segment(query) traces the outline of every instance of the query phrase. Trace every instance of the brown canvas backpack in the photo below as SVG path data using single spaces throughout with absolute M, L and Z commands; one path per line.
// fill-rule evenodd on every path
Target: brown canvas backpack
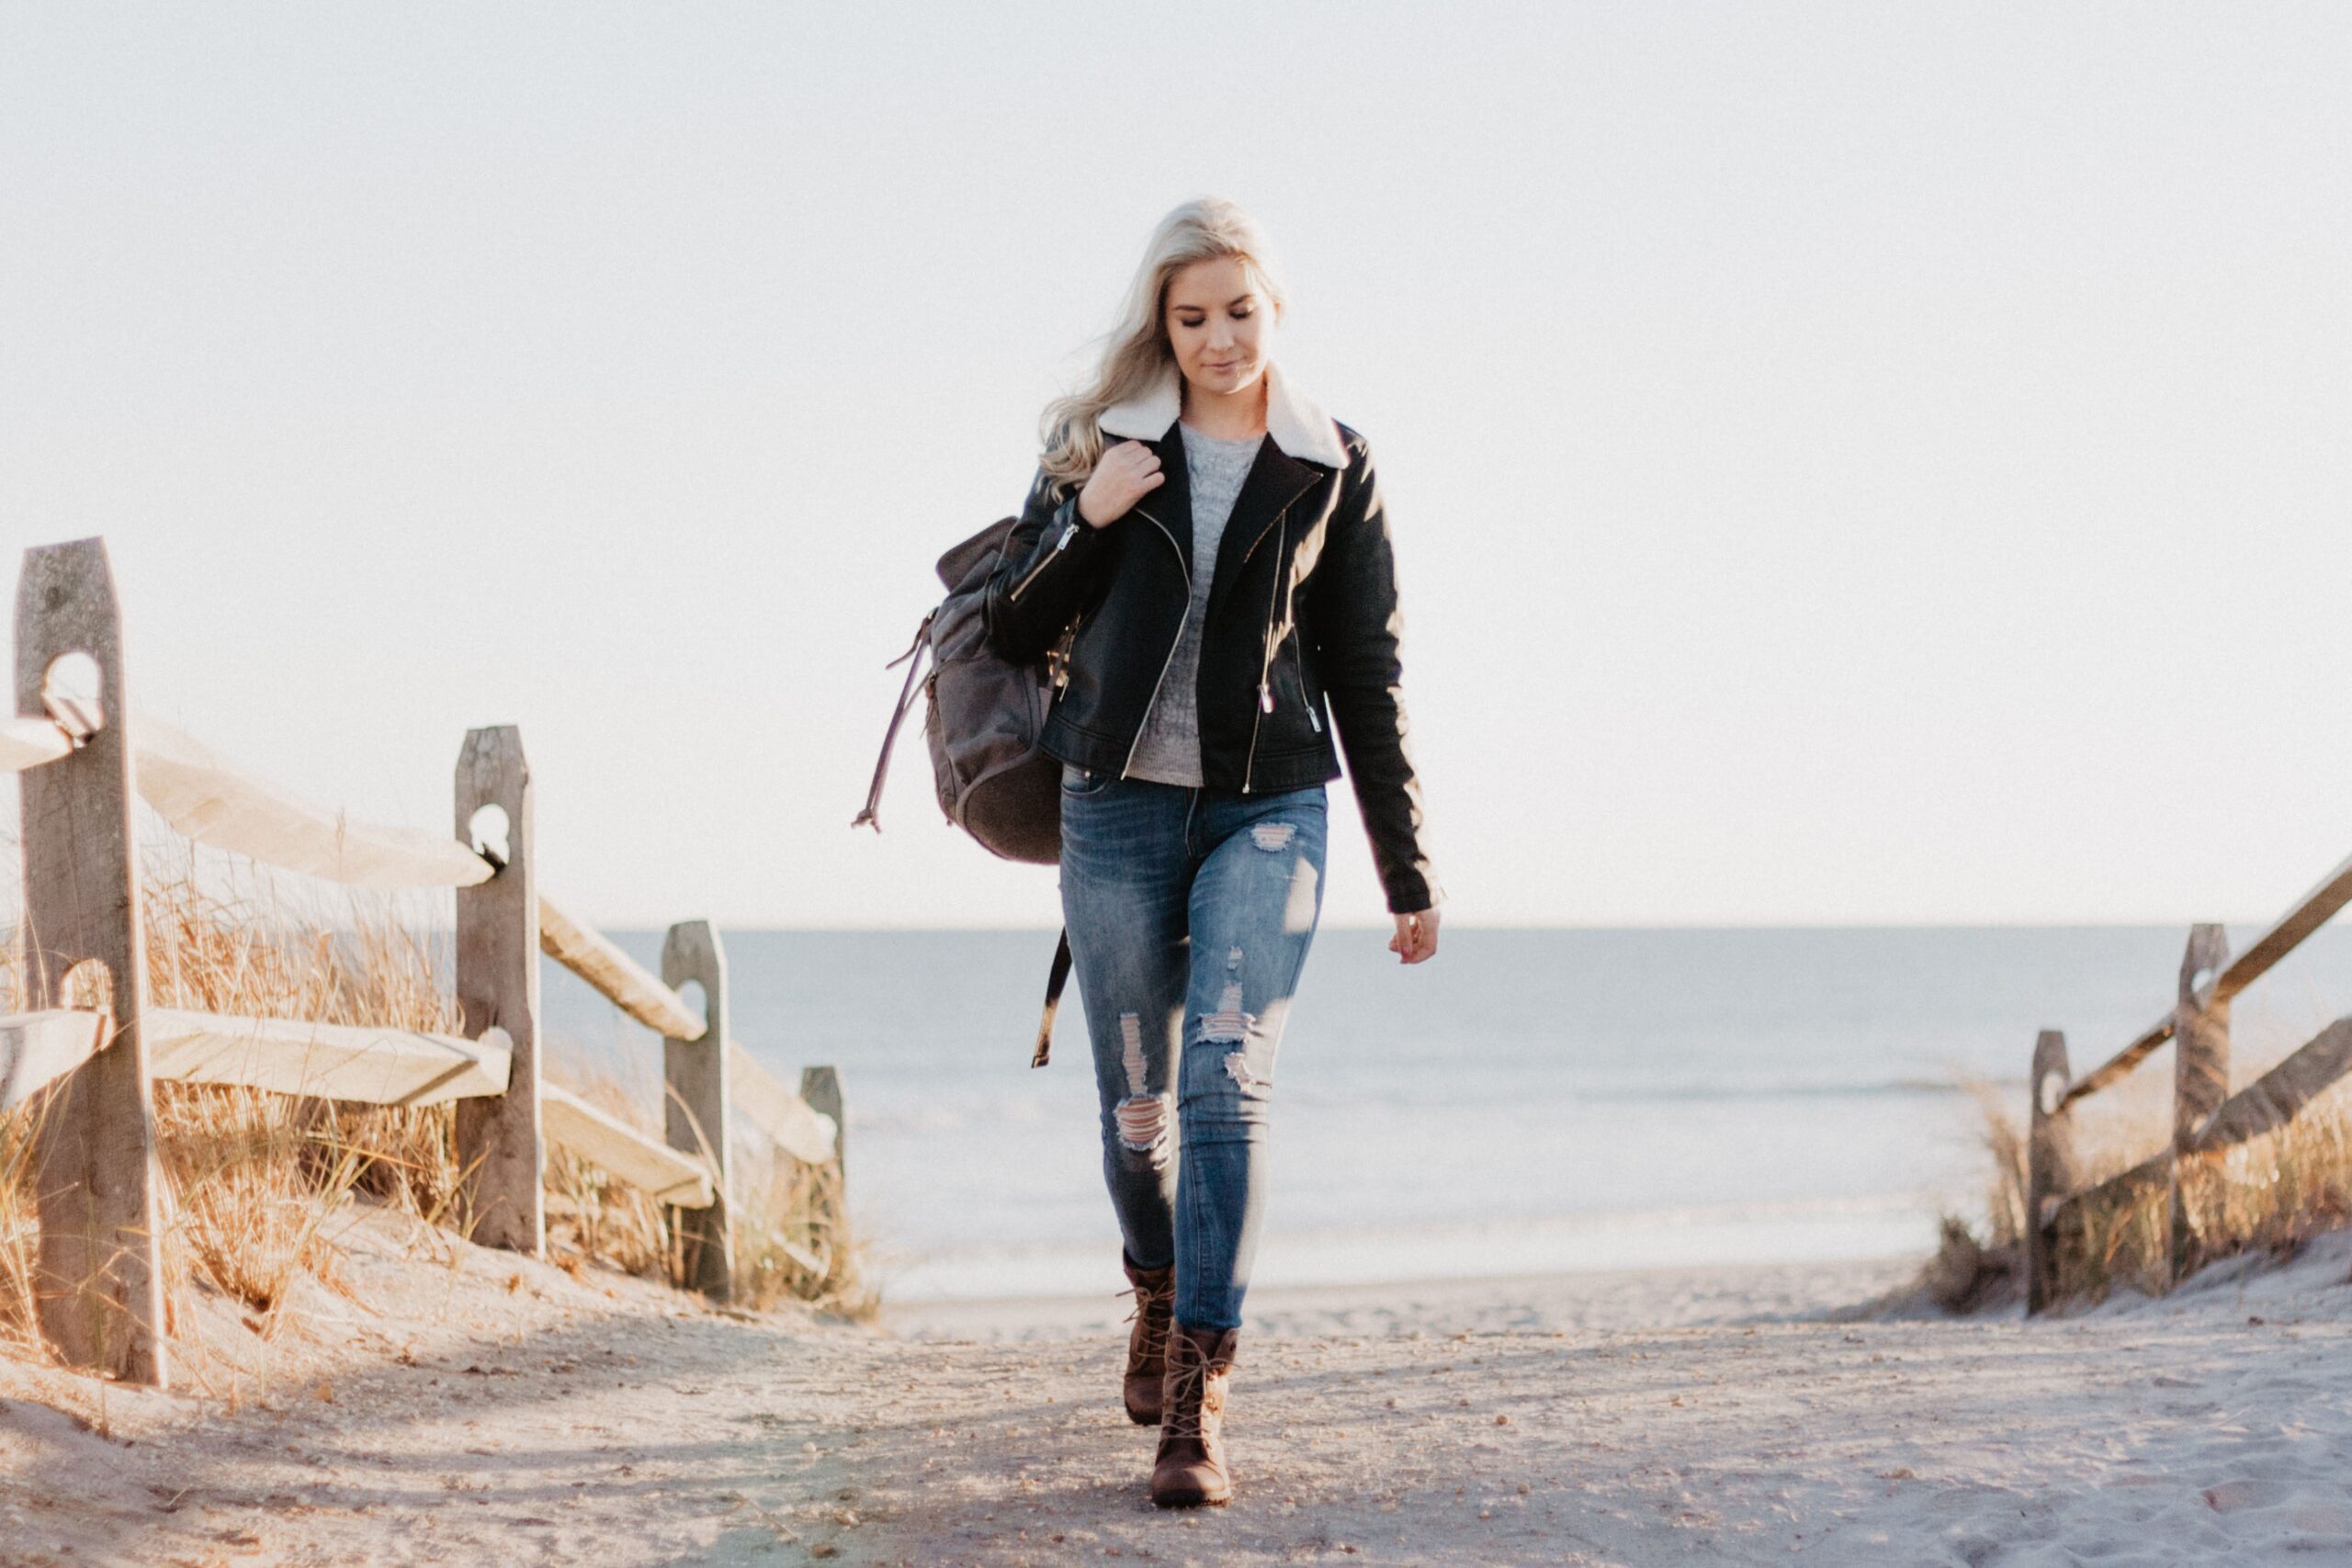
M 902 691 L 885 737 L 865 806 L 851 824 L 879 827 L 878 807 L 895 740 L 910 706 L 927 654 L 931 673 L 922 683 L 926 699 L 925 735 L 933 762 L 936 797 L 947 821 L 1003 859 L 1034 863 L 1058 863 L 1060 761 L 1037 747 L 1068 652 L 1068 637 L 1040 662 L 1018 663 L 1001 657 L 988 642 L 984 619 L 985 588 L 1019 519 L 1006 516 L 942 555 L 935 569 L 948 593 L 923 619 L 906 652 L 885 667 L 909 666 Z M 1048 1058 L 1054 1014 L 1071 964 L 1067 930 L 1057 945 L 1032 1066 L 1044 1066 Z

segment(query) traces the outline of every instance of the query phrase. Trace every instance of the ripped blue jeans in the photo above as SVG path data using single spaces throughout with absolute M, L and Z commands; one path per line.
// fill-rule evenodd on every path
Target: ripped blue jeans
M 1061 801 L 1060 889 L 1074 964 L 1093 1048 L 1106 1179 L 1129 1258 L 1141 1269 L 1175 1265 L 1175 1318 L 1190 1327 L 1238 1327 L 1263 1199 L 1263 1152 L 1277 1046 L 1320 912 L 1327 836 L 1325 785 L 1260 795 L 1126 778 L 1064 764 Z

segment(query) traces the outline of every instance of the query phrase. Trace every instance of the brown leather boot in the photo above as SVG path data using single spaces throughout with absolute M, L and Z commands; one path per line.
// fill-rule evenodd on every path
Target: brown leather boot
M 1140 1269 L 1122 1251 L 1123 1264 L 1136 1298 L 1124 1383 L 1124 1401 L 1129 1419 L 1138 1425 L 1151 1426 L 1159 1424 L 1167 1348 L 1174 1296 L 1173 1265 L 1156 1269 Z
M 1180 1323 L 1171 1323 L 1163 1393 L 1161 1435 L 1150 1483 L 1151 1501 L 1163 1507 L 1223 1505 L 1232 1495 L 1222 1433 L 1224 1408 L 1239 1330 L 1191 1329 Z

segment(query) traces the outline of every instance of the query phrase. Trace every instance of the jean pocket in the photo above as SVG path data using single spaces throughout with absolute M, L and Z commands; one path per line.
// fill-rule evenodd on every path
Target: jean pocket
M 1061 773 L 1061 790 L 1067 795 L 1082 796 L 1099 794 L 1117 780 L 1117 776 L 1107 772 L 1086 769 L 1065 761 Z

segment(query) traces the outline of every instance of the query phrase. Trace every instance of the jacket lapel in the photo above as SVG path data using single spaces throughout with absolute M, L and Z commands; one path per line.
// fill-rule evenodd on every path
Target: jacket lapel
M 1269 366 L 1268 428 L 1221 537 L 1206 614 L 1214 618 L 1239 570 L 1284 509 L 1331 469 L 1346 467 L 1347 455 L 1329 419 L 1283 380 L 1275 367 Z M 1183 560 L 1188 585 L 1195 566 L 1188 468 L 1181 427 L 1182 384 L 1173 364 L 1148 392 L 1104 412 L 1098 421 L 1107 437 L 1145 440 L 1159 457 L 1164 480 L 1136 505 L 1171 536 Z
M 1182 558 L 1188 592 L 1193 569 L 1194 549 L 1188 468 L 1180 424 L 1172 420 L 1159 438 L 1148 443 L 1159 457 L 1164 482 L 1143 496 L 1136 508 L 1148 514 L 1143 525 L 1148 527 L 1154 518 L 1171 535 Z
M 1231 594 L 1242 565 L 1272 526 L 1279 514 L 1321 478 L 1324 470 L 1289 457 L 1272 438 L 1263 438 L 1220 539 L 1206 614 L 1207 622 L 1214 624 L 1224 603 Z M 1182 462 L 1180 433 L 1178 462 Z

